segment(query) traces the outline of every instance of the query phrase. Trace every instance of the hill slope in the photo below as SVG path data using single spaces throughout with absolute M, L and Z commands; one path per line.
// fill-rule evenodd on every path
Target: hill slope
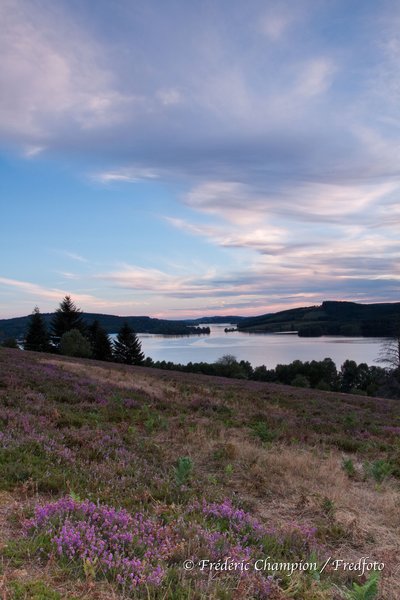
M 299 335 L 306 336 L 329 335 L 338 335 L 387 336 L 393 334 L 394 326 L 400 322 L 400 303 L 364 304 L 349 302 L 325 301 L 319 306 L 315 306 L 292 309 L 272 314 L 267 314 L 241 320 L 238 324 L 238 329 L 251 332 L 267 332 L 298 331 Z
M 340 600 L 354 583 L 363 584 L 365 577 L 334 564 L 337 559 L 355 562 L 364 556 L 385 564 L 380 576 L 380 599 L 393 600 L 400 598 L 399 550 L 399 460 L 400 406 L 398 402 L 252 382 L 238 381 L 0 349 L 0 528 L 4 542 L 0 549 L 3 564 L 2 589 L 6 598 L 99 599 L 145 598 L 248 599 Z M 208 562 L 226 558 L 229 563 L 249 565 L 249 569 L 214 569 Z M 285 566 L 270 566 L 279 562 L 297 566 L 291 575 Z M 267 559 L 268 564 L 257 571 L 258 559 Z M 27 510 L 35 517 L 28 523 L 24 520 Z M 320 565 L 330 557 L 322 574 Z M 308 562 L 309 570 L 298 567 Z
M 153 318 L 146 316 L 133 316 L 123 317 L 112 315 L 92 313 L 83 313 L 84 322 L 89 325 L 96 319 L 98 320 L 107 333 L 117 333 L 126 321 L 136 333 L 150 333 L 180 335 L 189 335 L 196 332 L 194 327 L 189 325 L 184 321 L 173 321 Z M 6 319 L 0 319 L 0 341 L 9 337 L 20 339 L 24 337 L 29 323 L 30 316 L 28 316 Z M 43 313 L 42 315 L 49 328 L 55 313 Z

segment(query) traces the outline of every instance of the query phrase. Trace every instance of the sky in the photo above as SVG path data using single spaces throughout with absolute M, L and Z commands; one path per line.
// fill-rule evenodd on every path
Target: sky
M 37 304 L 42 312 L 54 311 L 67 293 L 83 311 L 177 319 L 207 315 L 255 315 L 337 299 L 368 303 L 400 301 L 400 1 L 385 0 L 115 0 L 0 0 L 0 319 L 30 314 Z

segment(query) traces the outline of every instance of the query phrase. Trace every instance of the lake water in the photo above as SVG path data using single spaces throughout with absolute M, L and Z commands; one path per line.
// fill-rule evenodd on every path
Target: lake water
M 322 360 L 327 357 L 332 358 L 338 368 L 347 359 L 354 360 L 358 363 L 365 362 L 369 365 L 379 364 L 377 360 L 383 338 L 369 338 L 361 337 L 353 338 L 338 336 L 324 336 L 316 338 L 302 338 L 294 334 L 252 334 L 240 332 L 225 333 L 223 329 L 230 324 L 210 325 L 211 335 L 191 336 L 167 336 L 151 334 L 138 334 L 142 347 L 143 352 L 154 360 L 162 360 L 185 364 L 189 362 L 214 362 L 225 354 L 232 354 L 239 360 L 247 360 L 255 367 L 263 364 L 272 369 L 278 364 L 287 364 L 297 359 L 304 361 L 315 360 Z

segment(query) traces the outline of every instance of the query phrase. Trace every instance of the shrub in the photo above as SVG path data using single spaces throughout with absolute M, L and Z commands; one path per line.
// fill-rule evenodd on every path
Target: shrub
M 19 347 L 16 339 L 11 337 L 4 339 L 2 343 L 1 344 L 2 347 L 9 348 L 18 349 Z
M 385 479 L 391 475 L 393 471 L 393 467 L 390 463 L 383 459 L 380 459 L 370 463 L 365 464 L 365 469 L 368 475 L 372 476 L 374 480 L 378 483 L 382 483 Z
M 192 474 L 193 468 L 193 463 L 190 457 L 180 457 L 177 462 L 177 466 L 175 468 L 174 472 L 175 476 L 175 480 L 178 486 L 181 486 L 187 484 Z
M 356 470 L 353 463 L 352 459 L 348 458 L 349 459 L 343 459 L 342 466 L 347 475 L 352 478 L 356 476 Z
M 273 441 L 276 437 L 276 433 L 270 430 L 269 426 L 263 421 L 259 421 L 254 423 L 251 427 L 257 437 L 259 437 L 262 442 L 268 442 Z
M 377 573 L 373 573 L 363 585 L 360 585 L 355 582 L 353 584 L 352 590 L 348 591 L 346 595 L 347 600 L 373 600 L 377 597 L 378 591 L 378 584 L 379 576 Z
M 62 335 L 60 343 L 60 353 L 67 356 L 86 358 L 90 357 L 92 353 L 91 348 L 90 342 L 86 339 L 78 329 L 72 329 Z
M 230 354 L 226 354 L 217 360 L 214 364 L 216 370 L 216 374 L 227 377 L 244 379 L 248 378 L 249 374 L 246 368 L 246 364 L 244 361 L 238 362 L 235 356 Z
M 305 376 L 300 374 L 297 374 L 293 380 L 291 381 L 291 385 L 293 386 L 305 388 L 309 388 L 310 387 L 310 383 L 309 379 Z

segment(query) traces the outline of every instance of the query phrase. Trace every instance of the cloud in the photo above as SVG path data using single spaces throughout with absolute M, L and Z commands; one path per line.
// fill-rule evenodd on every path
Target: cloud
M 0 284 L 7 287 L 17 288 L 18 290 L 27 294 L 28 295 L 33 297 L 33 299 L 38 298 L 49 300 L 61 301 L 64 296 L 69 293 L 68 291 L 52 288 L 47 288 L 34 283 L 7 278 L 0 277 Z M 74 294 L 74 299 L 79 302 L 92 302 L 96 300 L 93 296 L 77 293 L 79 294 Z
M 35 145 L 30 146 L 28 145 L 24 150 L 23 155 L 27 158 L 32 158 L 40 154 L 46 149 L 45 146 L 41 146 Z
M 207 273 L 203 273 L 197 277 L 185 274 L 172 274 L 156 269 L 152 269 L 129 265 L 124 265 L 119 270 L 101 274 L 95 276 L 95 278 L 105 281 L 114 286 L 130 290 L 135 290 L 139 293 L 148 292 L 154 292 L 161 296 L 184 297 L 197 297 L 212 295 L 218 291 L 223 292 L 222 288 L 217 290 L 212 283 L 214 275 L 214 270 L 212 269 Z
M 172 40 L 169 27 L 173 15 L 151 3 L 143 11 L 149 20 L 142 23 L 136 12 L 123 1 L 127 25 L 119 42 L 87 25 L 84 5 L 72 13 L 67 3 L 61 2 L 56 7 L 46 0 L 35 6 L 26 0 L 5 0 L 0 10 L 3 25 L 0 46 L 1 81 L 3 92 L 0 104 L 0 128 L 7 136 L 30 146 L 61 150 L 79 149 L 100 156 L 145 160 L 148 168 L 169 167 L 169 160 L 182 152 L 189 159 L 188 148 L 192 148 L 192 169 L 200 155 L 234 132 L 243 140 L 261 131 L 268 132 L 278 121 L 290 123 L 305 107 L 310 97 L 327 89 L 332 70 L 329 56 L 291 60 L 276 81 L 268 74 L 274 63 L 274 56 L 267 57 L 265 77 L 260 77 L 259 66 L 261 43 L 252 49 L 246 50 L 241 20 L 231 22 L 232 29 L 222 27 L 227 15 L 222 9 L 206 9 L 202 22 L 198 24 L 198 15 L 188 6 L 181 6 L 185 28 L 175 25 Z M 168 44 L 164 44 L 162 53 L 158 52 L 158 35 L 168 36 Z M 279 14 L 275 19 L 275 29 L 288 20 Z M 167 142 L 172 152 L 162 152 Z M 293 83 L 293 74 L 297 72 L 299 81 Z M 142 27 L 149 35 L 144 40 Z
M 236 224 L 257 222 L 258 218 L 257 211 L 257 200 L 249 207 L 247 203 L 249 196 L 250 189 L 247 185 L 239 182 L 231 181 L 212 181 L 202 183 L 190 191 L 185 198 L 185 202 L 188 206 L 206 213 L 223 216 L 226 219 Z
M 202 183 L 191 190 L 185 197 L 185 203 L 196 210 L 221 217 L 230 222 L 239 225 L 253 226 L 266 218 L 279 216 L 291 220 L 314 222 L 321 221 L 343 223 L 357 215 L 364 221 L 363 215 L 365 211 L 400 189 L 399 183 L 393 181 L 363 184 L 342 184 L 323 182 L 282 182 L 270 186 L 270 190 L 263 191 L 260 186 L 234 181 L 212 181 Z
M 157 179 L 159 176 L 157 172 L 151 169 L 141 168 L 140 167 L 136 168 L 124 168 L 96 173 L 92 175 L 92 180 L 104 183 L 121 182 L 134 183 L 142 180 L 151 179 Z
M 354 157 L 363 153 L 363 143 L 353 131 L 354 115 L 342 110 L 339 116 L 333 77 L 343 69 L 336 49 L 313 42 L 305 49 L 300 45 L 304 29 L 310 25 L 310 2 L 301 10 L 288 3 L 256 3 L 251 10 L 245 11 L 241 2 L 229 3 L 229 12 L 223 6 L 205 7 L 200 17 L 190 4 L 178 2 L 179 12 L 172 11 L 154 2 L 140 2 L 138 11 L 122 0 L 112 17 L 122 25 L 118 41 L 104 26 L 102 11 L 94 19 L 89 4 L 84 2 L 73 11 L 62 1 L 56 6 L 47 0 L 34 5 L 26 0 L 6 0 L 0 9 L 3 25 L 0 46 L 0 68 L 3 93 L 0 102 L 0 128 L 7 137 L 32 149 L 46 147 L 48 152 L 66 153 L 77 152 L 95 162 L 114 166 L 100 169 L 97 178 L 103 182 L 135 180 L 156 173 L 165 181 L 203 176 L 208 179 L 232 181 L 239 172 L 248 180 L 256 179 L 265 189 L 274 177 L 303 177 L 313 171 L 328 171 L 334 179 L 346 153 L 346 168 L 354 167 Z M 281 36 L 296 23 L 289 41 L 294 49 L 283 53 L 274 46 L 266 51 L 264 37 L 254 33 L 263 21 L 268 36 Z
M 213 218 L 213 223 L 195 223 L 182 219 L 167 219 L 173 226 L 204 238 L 223 248 L 237 248 L 255 253 L 252 262 L 252 278 L 241 273 L 232 276 L 232 288 L 229 283 L 230 278 L 221 278 L 225 292 L 237 286 L 237 294 L 256 296 L 263 294 L 269 298 L 273 289 L 284 296 L 300 289 L 302 294 L 311 289 L 326 290 L 322 300 L 332 289 L 338 298 L 344 285 L 350 298 L 352 289 L 355 299 L 364 287 L 364 298 L 368 298 L 368 288 L 375 291 L 386 282 L 395 284 L 399 275 L 398 257 L 400 253 L 400 243 L 394 233 L 390 234 L 380 219 L 385 211 L 392 213 L 390 207 L 397 197 L 399 186 L 395 181 L 363 184 L 297 183 L 289 182 L 279 186 L 270 195 L 262 195 L 258 187 L 236 182 L 210 182 L 201 185 L 187 195 L 185 201 L 192 208 Z M 394 210 L 389 222 L 391 227 L 398 215 Z M 387 297 L 394 298 L 393 290 L 386 286 Z M 215 224 L 215 216 L 220 220 L 220 224 Z
M 114 88 L 112 73 L 106 68 L 102 49 L 63 9 L 61 4 L 51 10 L 37 10 L 37 6 L 23 0 L 5 1 L 0 8 L 0 15 L 2 22 L 2 33 L 0 37 L 0 81 L 3 92 L 0 104 L 0 128 L 5 134 L 27 139 L 48 141 L 68 125 L 81 129 L 107 127 L 123 120 L 125 109 L 136 101 L 131 94 L 125 95 Z M 33 143 L 32 148 L 41 146 Z
M 315 299 L 317 303 L 330 297 L 342 298 L 361 297 L 366 301 L 374 301 L 379 295 L 379 289 L 384 282 L 396 284 L 400 275 L 400 268 L 396 259 L 400 248 L 400 243 L 375 236 L 364 240 L 361 245 L 357 240 L 351 240 L 347 244 L 340 240 L 333 244 L 329 241 L 315 245 L 311 243 L 298 246 L 289 243 L 282 252 L 269 254 L 261 253 L 258 259 L 249 262 L 246 269 L 226 271 L 219 268 L 196 270 L 196 274 L 175 270 L 173 274 L 157 269 L 149 269 L 133 265 L 124 265 L 113 271 L 99 274 L 94 277 L 110 286 L 134 291 L 138 294 L 152 293 L 159 303 L 169 304 L 172 298 L 178 303 L 183 300 L 202 300 L 208 308 L 216 300 L 223 302 L 227 298 L 235 298 L 237 307 L 246 302 L 253 303 L 254 308 L 261 304 L 266 306 L 269 302 L 295 305 L 301 299 Z M 395 289 L 387 293 L 389 297 L 395 299 Z
M 24 295 L 23 307 L 30 305 L 34 306 L 40 303 L 42 309 L 50 311 L 54 311 L 65 295 L 71 295 L 74 301 L 85 311 L 103 312 L 115 310 L 131 314 L 132 309 L 139 307 L 143 308 L 143 301 L 137 302 L 134 298 L 124 299 L 107 298 L 92 294 L 78 292 L 70 289 L 50 287 L 43 286 L 35 283 L 2 277 L 0 277 L 0 286 L 2 286 L 7 290 L 16 290 L 18 294 L 16 303 L 21 303 L 21 294 Z M 68 277 L 69 273 L 63 273 L 63 276 Z
M 57 271 L 58 275 L 59 274 L 66 279 L 73 280 L 80 280 L 81 278 L 81 276 L 75 273 L 68 272 L 64 271 Z
M 230 228 L 219 226 L 193 224 L 182 219 L 166 217 L 166 221 L 175 227 L 183 231 L 204 237 L 216 244 L 222 247 L 231 248 L 244 248 L 260 250 L 264 253 L 270 252 L 277 253 L 281 251 L 289 235 L 288 230 L 281 227 L 267 226 L 254 228 L 254 227 L 249 228 L 243 227 L 243 221 L 240 227 L 234 228 Z
M 172 88 L 165 89 L 161 89 L 156 92 L 156 98 L 165 106 L 173 106 L 179 104 L 183 101 L 183 97 L 181 93 L 178 89 Z
M 298 81 L 295 89 L 298 95 L 302 95 L 305 97 L 311 97 L 319 95 L 327 91 L 332 83 L 336 68 L 331 59 L 317 58 L 309 61 L 302 67 L 298 76 Z
M 307 19 L 308 7 L 308 2 L 296 3 L 278 0 L 274 2 L 266 3 L 267 8 L 263 8 L 262 13 L 257 22 L 258 29 L 270 42 L 275 43 L 279 42 L 286 38 L 292 31 L 295 27 L 299 27 L 299 25 Z
M 279 40 L 288 29 L 290 25 L 292 20 L 288 14 L 278 14 L 280 13 L 273 14 L 267 13 L 260 21 L 260 29 L 270 40 L 275 41 Z
M 88 262 L 88 259 L 87 259 L 77 253 L 66 251 L 61 252 L 67 257 L 75 261 L 86 263 Z

